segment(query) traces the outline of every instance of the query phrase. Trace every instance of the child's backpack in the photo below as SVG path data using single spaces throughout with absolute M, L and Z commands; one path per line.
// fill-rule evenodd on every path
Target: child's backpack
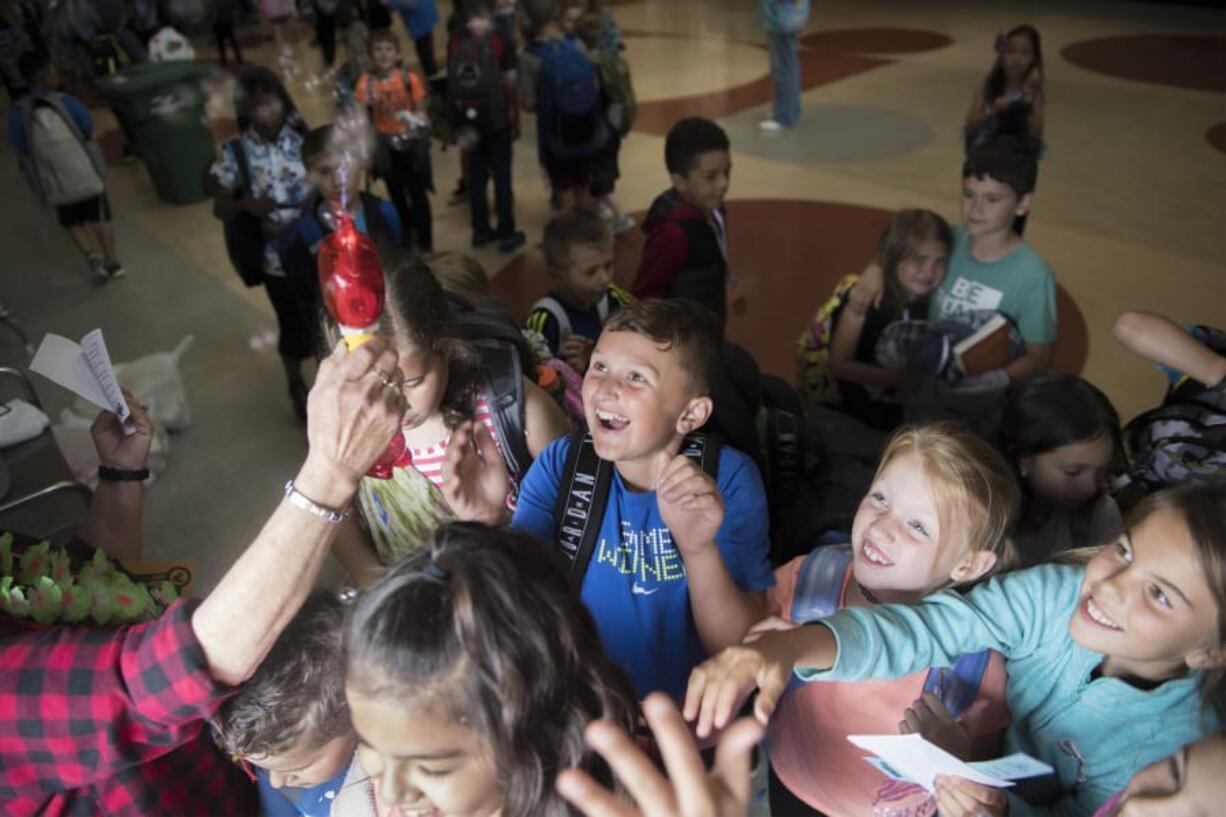
M 598 457 L 590 433 L 576 432 L 569 436 L 569 448 L 559 483 L 559 491 L 554 510 L 554 542 L 566 561 L 575 587 L 581 586 L 599 537 L 608 501 L 615 464 Z M 720 447 L 718 440 L 702 432 L 694 432 L 684 438 L 680 453 L 692 459 L 712 478 L 717 478 Z
M 470 36 L 456 42 L 448 58 L 447 73 L 447 96 L 451 109 L 451 119 L 457 128 L 467 125 L 487 133 L 508 126 L 507 103 L 502 74 L 491 38 L 487 36 Z
M 799 571 L 791 608 L 787 616 L 799 625 L 830 616 L 838 611 L 847 569 L 853 558 L 852 547 L 848 544 L 819 546 L 806 557 Z M 924 680 L 923 691 L 938 696 L 953 717 L 957 717 L 968 709 L 976 698 L 991 656 L 991 649 L 960 655 L 952 667 L 932 667 Z
M 1226 391 L 1221 384 L 1209 388 L 1185 376 L 1171 385 L 1161 405 L 1134 418 L 1123 430 L 1123 442 L 1129 466 L 1127 473 L 1128 481 L 1140 483 L 1148 492 L 1184 482 L 1226 483 Z M 1192 334 L 1220 355 L 1226 355 L 1226 332 L 1203 326 L 1191 327 Z
M 524 384 L 525 373 L 535 374 L 535 361 L 522 334 L 510 314 L 496 301 L 465 297 L 449 291 L 447 296 L 457 337 L 470 343 L 482 357 L 483 388 L 509 470 L 516 483 L 522 480 L 533 460 L 526 443 Z
M 223 235 L 228 257 L 233 267 L 248 288 L 262 285 L 264 278 L 265 235 L 261 219 L 251 213 L 243 212 L 223 221 Z M 251 195 L 251 180 L 249 164 L 240 136 L 225 143 L 222 148 L 233 153 L 239 170 L 240 196 L 246 197 Z
M 537 99 L 539 137 L 548 154 L 560 160 L 590 159 L 603 148 L 607 140 L 607 129 L 602 108 L 600 83 L 596 68 L 578 42 L 564 38 L 554 38 L 539 43 L 534 50 L 541 60 Z
M 126 50 L 122 46 L 117 36 L 110 33 L 100 33 L 89 39 L 85 44 L 90 61 L 93 76 L 97 78 L 109 76 L 129 66 L 132 61 Z
M 637 102 L 633 87 L 628 63 L 620 51 L 605 51 L 600 54 L 598 63 L 601 81 L 608 103 L 606 118 L 608 125 L 618 136 L 623 137 L 633 128 L 637 113 Z
M 837 406 L 842 401 L 837 380 L 830 375 L 829 352 L 833 334 L 833 316 L 845 302 L 849 292 L 860 277 L 854 274 L 845 276 L 838 282 L 831 297 L 820 307 L 807 328 L 800 336 L 797 342 L 797 384 L 804 406 L 824 405 Z
M 536 301 L 527 312 L 529 316 L 538 310 L 542 310 L 555 319 L 558 325 L 558 339 L 560 344 L 573 333 L 573 327 L 568 314 L 561 302 L 551 295 L 546 295 Z M 597 301 L 596 308 L 600 323 L 603 325 L 610 315 L 609 297 L 603 296 Z M 619 303 L 627 303 L 630 297 L 628 293 L 614 286 L 614 298 Z
M 20 158 L 20 166 L 36 195 L 47 204 L 60 205 L 84 200 L 104 192 L 104 162 L 97 141 L 86 138 L 64 103 L 64 96 L 61 92 L 26 96 L 15 104 L 15 114 L 24 133 L 29 156 Z

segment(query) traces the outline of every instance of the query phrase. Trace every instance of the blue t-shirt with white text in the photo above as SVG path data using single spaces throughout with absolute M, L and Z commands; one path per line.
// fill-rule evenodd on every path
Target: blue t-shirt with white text
M 655 493 L 629 491 L 615 470 L 598 542 L 581 587 L 581 599 L 593 616 L 605 648 L 612 661 L 629 674 L 639 699 L 658 689 L 678 700 L 683 695 L 691 669 L 707 657 L 694 623 L 684 562 L 660 516 Z M 726 446 L 720 450 L 717 484 L 725 505 L 725 518 L 715 540 L 732 579 L 742 591 L 761 591 L 775 584 L 768 560 L 769 544 L 767 505 L 762 481 L 754 463 L 741 452 Z M 549 445 L 531 466 L 522 483 L 512 526 L 554 542 L 554 510 L 570 442 L 568 436 Z

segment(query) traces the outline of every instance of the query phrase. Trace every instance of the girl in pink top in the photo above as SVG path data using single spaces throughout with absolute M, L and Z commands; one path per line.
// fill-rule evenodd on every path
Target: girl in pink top
M 850 545 L 826 545 L 777 569 L 775 587 L 768 591 L 768 607 L 776 618 L 767 626 L 784 627 L 826 616 L 845 606 L 913 602 L 942 588 L 971 583 L 1012 564 L 1013 554 L 1008 535 L 1017 512 L 1020 494 L 1010 467 L 998 453 L 970 431 L 945 423 L 904 429 L 893 437 L 853 521 Z M 994 756 L 996 734 L 1007 725 L 1004 664 L 998 653 L 964 655 L 954 668 L 936 669 L 894 680 L 853 683 L 799 684 L 783 697 L 769 727 L 772 813 L 784 817 L 824 814 L 834 817 L 932 817 L 939 801 L 917 785 L 894 780 L 863 759 L 865 753 L 846 740 L 848 735 L 915 731 L 961 756 Z

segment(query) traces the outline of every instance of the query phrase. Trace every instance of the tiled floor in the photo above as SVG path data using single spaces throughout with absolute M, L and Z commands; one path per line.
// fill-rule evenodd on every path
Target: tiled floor
M 860 267 L 885 214 L 901 206 L 924 206 L 956 218 L 961 123 L 972 89 L 989 67 L 995 33 L 1020 22 L 1017 4 L 1002 2 L 817 2 L 804 41 L 804 119 L 793 133 L 763 135 L 755 128 L 769 98 L 766 55 L 751 1 L 742 0 L 633 0 L 615 4 L 642 107 L 639 125 L 623 146 L 620 197 L 629 210 L 642 210 L 665 184 L 661 138 L 671 120 L 695 110 L 718 116 L 733 140 L 735 166 L 729 235 L 736 271 L 749 291 L 750 307 L 732 326 L 733 334 L 754 343 L 767 369 L 789 373 L 788 342 L 835 279 Z M 1161 378 L 1114 346 L 1108 329 L 1124 308 L 1149 307 L 1188 322 L 1226 323 L 1226 91 L 1226 12 L 1164 4 L 1042 1 L 1025 4 L 1027 19 L 1042 31 L 1047 82 L 1049 143 L 1027 236 L 1052 265 L 1069 299 L 1062 308 L 1063 368 L 1085 371 L 1129 417 L 1159 399 Z M 109 178 L 127 279 L 102 288 L 91 283 L 49 214 L 36 207 L 9 157 L 0 162 L 0 239 L 6 248 L 0 294 L 35 338 L 50 330 L 73 336 L 102 325 L 116 361 L 171 347 L 187 332 L 197 339 L 183 366 L 196 423 L 173 440 L 171 469 L 148 494 L 146 536 L 148 556 L 191 555 L 200 563 L 199 589 L 209 588 L 259 527 L 304 452 L 303 434 L 293 420 L 275 353 L 253 350 L 248 339 L 274 325 L 263 293 L 244 290 L 226 263 L 219 226 L 205 204 L 175 207 L 158 202 L 140 165 L 115 166 Z M 517 215 L 531 238 L 538 238 L 549 209 L 529 140 L 516 150 Z M 437 247 L 467 247 L 467 212 L 435 197 Z M 327 91 L 298 82 L 290 90 L 312 125 L 329 120 L 333 104 Z M 436 187 L 450 191 L 458 168 L 455 151 L 435 152 Z M 500 285 L 525 297 L 531 260 L 513 263 Z M 295 47 L 306 78 L 319 71 L 319 53 L 307 46 L 305 28 Z M 619 242 L 620 268 L 632 270 L 639 239 Z M 0 334 L 0 363 L 20 362 L 21 349 Z M 56 388 L 42 382 L 39 392 L 55 412 L 68 401 Z M 477 254 L 493 272 L 507 261 L 491 250 Z M 95 111 L 102 132 L 115 126 L 108 111 Z M 245 51 L 271 65 L 270 46 Z

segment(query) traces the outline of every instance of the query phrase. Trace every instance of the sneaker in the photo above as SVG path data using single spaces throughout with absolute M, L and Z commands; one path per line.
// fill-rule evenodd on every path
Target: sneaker
M 760 130 L 767 132 L 778 132 L 783 129 L 783 125 L 774 119 L 767 119 L 760 122 L 759 125 Z
M 621 235 L 632 229 L 636 224 L 635 219 L 628 215 L 623 214 L 620 218 L 616 219 L 613 224 L 612 229 L 614 235 Z
M 473 249 L 479 249 L 492 243 L 498 239 L 497 235 L 493 232 L 489 230 L 483 230 L 473 234 L 471 245 Z
M 111 279 L 107 272 L 104 260 L 100 254 L 94 252 L 86 253 L 86 259 L 87 265 L 90 271 L 95 277 L 105 281 Z
M 501 253 L 508 254 L 513 253 L 525 244 L 526 240 L 525 232 L 520 231 L 515 232 L 504 236 L 499 240 L 499 249 Z
M 121 264 L 117 262 L 105 264 L 105 272 L 109 279 L 114 280 L 125 276 L 126 272 Z

